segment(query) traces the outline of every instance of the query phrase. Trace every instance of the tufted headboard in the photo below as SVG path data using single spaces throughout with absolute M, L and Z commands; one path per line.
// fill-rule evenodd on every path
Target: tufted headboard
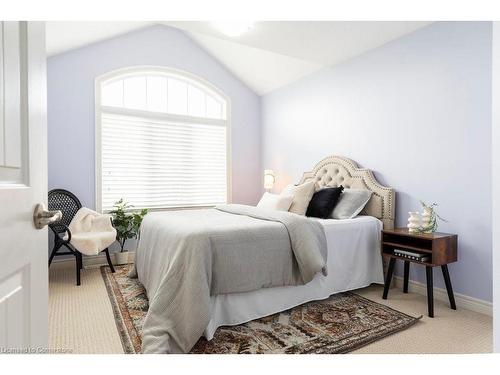
M 316 190 L 326 187 L 334 187 L 342 185 L 346 188 L 362 189 L 372 191 L 372 197 L 361 213 L 363 215 L 373 216 L 379 219 L 383 222 L 384 229 L 391 229 L 394 227 L 395 207 L 395 194 L 394 189 L 384 186 L 377 182 L 371 170 L 358 168 L 357 164 L 353 161 L 347 158 L 336 156 L 329 156 L 318 163 L 312 171 L 304 173 L 300 181 L 301 184 L 312 179 L 316 180 Z

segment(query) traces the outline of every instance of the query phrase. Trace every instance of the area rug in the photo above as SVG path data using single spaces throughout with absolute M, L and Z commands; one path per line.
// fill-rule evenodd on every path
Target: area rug
M 333 295 L 325 300 L 310 302 L 283 312 L 236 326 L 227 326 L 218 328 L 211 342 L 202 337 L 189 353 L 202 354 L 253 354 L 276 353 L 304 354 L 309 353 L 324 354 L 346 353 L 405 329 L 416 323 L 419 318 L 415 318 L 350 292 L 346 292 Z M 127 275 L 132 265 L 115 267 L 116 273 L 111 273 L 108 267 L 101 267 L 101 271 L 113 309 L 115 319 L 125 353 L 141 353 L 141 343 L 142 325 L 148 309 L 148 302 L 144 288 L 137 279 L 130 279 Z

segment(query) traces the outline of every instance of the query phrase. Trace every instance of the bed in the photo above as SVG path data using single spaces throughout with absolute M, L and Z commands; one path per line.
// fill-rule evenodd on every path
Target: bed
M 132 277 L 138 277 L 145 288 L 150 302 L 150 308 L 144 322 L 142 352 L 147 353 L 188 352 L 202 334 L 208 339 L 212 338 L 217 326 L 234 325 L 289 309 L 305 302 L 327 298 L 334 293 L 361 288 L 374 283 L 383 283 L 382 259 L 379 252 L 381 228 L 393 228 L 394 218 L 394 190 L 378 183 L 370 170 L 360 168 L 351 160 L 343 157 L 331 156 L 320 161 L 312 171 L 304 173 L 300 183 L 314 181 L 316 190 L 342 185 L 347 188 L 371 190 L 372 197 L 358 217 L 348 220 L 316 219 L 288 213 L 266 211 L 247 206 L 231 205 L 208 210 L 166 212 L 147 215 L 143 223 Z

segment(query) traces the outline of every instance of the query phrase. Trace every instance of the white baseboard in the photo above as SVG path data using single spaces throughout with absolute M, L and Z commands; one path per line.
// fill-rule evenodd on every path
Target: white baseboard
M 93 256 L 83 256 L 83 264 L 84 268 L 94 268 L 99 267 L 103 265 L 107 265 L 107 260 L 105 254 L 101 254 Z M 55 263 L 59 264 L 64 263 L 75 262 L 74 256 L 69 256 L 71 257 L 61 259 L 61 258 L 53 260 L 53 264 Z M 135 252 L 130 251 L 128 254 L 128 259 L 129 263 L 133 263 L 135 260 Z M 110 254 L 111 260 L 113 264 L 116 264 L 114 254 Z
M 486 301 L 468 296 L 458 293 L 454 293 L 455 301 L 458 308 L 462 308 L 491 316 L 493 315 L 493 306 L 491 302 Z M 425 296 L 427 295 L 427 288 L 426 284 L 420 282 L 409 280 L 409 292 L 413 292 Z M 446 289 L 434 287 L 433 293 L 435 299 L 448 303 L 449 301 Z M 403 277 L 397 276 L 393 276 L 395 287 L 402 288 L 403 286 Z

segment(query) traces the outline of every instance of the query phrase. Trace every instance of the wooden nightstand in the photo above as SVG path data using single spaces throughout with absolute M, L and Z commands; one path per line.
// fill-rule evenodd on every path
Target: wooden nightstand
M 382 231 L 381 251 L 383 256 L 390 258 L 384 288 L 383 299 L 387 299 L 387 296 L 391 282 L 395 263 L 397 259 L 404 261 L 404 281 L 403 292 L 408 293 L 408 284 L 410 263 L 419 264 L 426 266 L 428 307 L 428 313 L 429 317 L 434 317 L 433 298 L 433 267 L 437 266 L 441 266 L 442 271 L 450 303 L 450 308 L 456 310 L 456 306 L 449 274 L 447 264 L 457 261 L 457 235 L 441 233 L 426 233 L 420 234 L 409 233 L 407 228 L 397 228 Z M 429 258 L 424 261 L 409 259 L 399 255 L 393 254 L 396 249 L 422 254 Z

